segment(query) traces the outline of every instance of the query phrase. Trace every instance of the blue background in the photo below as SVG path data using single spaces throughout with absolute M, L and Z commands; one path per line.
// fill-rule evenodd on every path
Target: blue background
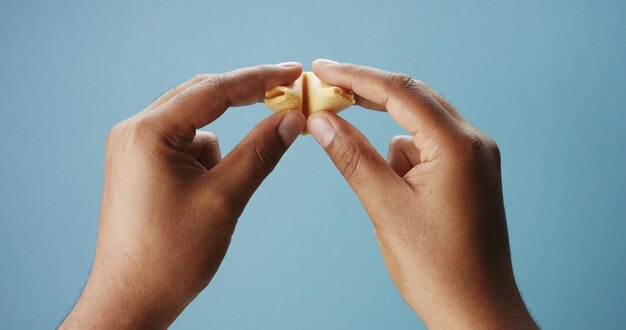
M 410 1 L 386 4 L 382 1 L 240 2 L 231 0 L 210 2 L 60 1 L 41 2 L 1 1 L 0 15 L 0 328 L 53 328 L 71 308 L 87 278 L 94 251 L 103 178 L 105 138 L 110 127 L 144 108 L 161 92 L 201 72 L 221 72 L 244 66 L 295 60 L 310 68 L 311 60 L 322 57 L 403 72 L 427 82 L 455 103 L 466 118 L 498 141 L 503 153 L 503 180 L 514 266 L 521 291 L 533 315 L 545 328 L 578 329 L 626 328 L 626 82 L 626 1 Z M 368 218 L 358 201 L 312 137 L 301 137 L 253 198 L 240 220 L 230 251 L 215 279 L 175 322 L 173 329 L 411 329 L 424 327 L 395 290 L 385 270 Z M 262 104 L 230 111 L 208 127 L 219 135 L 224 153 L 231 149 L 254 125 L 270 113 Z M 354 108 L 342 114 L 362 130 L 384 155 L 391 136 L 404 132 L 385 114 Z

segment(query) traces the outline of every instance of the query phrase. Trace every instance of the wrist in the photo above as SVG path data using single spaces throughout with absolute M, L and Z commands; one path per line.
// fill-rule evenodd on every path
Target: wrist
M 477 329 L 537 329 L 538 327 L 528 311 L 516 286 L 508 290 L 497 291 L 493 294 L 481 291 L 479 295 L 473 294 L 467 295 L 459 294 L 447 299 L 442 295 L 432 304 L 418 312 L 417 308 L 413 308 L 422 319 L 429 329 Z
M 92 274 L 75 306 L 61 326 L 60 329 L 85 328 L 112 329 L 152 328 L 156 329 L 167 328 L 183 310 L 188 303 L 178 298 L 167 294 L 165 290 L 143 285 L 139 286 L 131 278 L 123 279 Z

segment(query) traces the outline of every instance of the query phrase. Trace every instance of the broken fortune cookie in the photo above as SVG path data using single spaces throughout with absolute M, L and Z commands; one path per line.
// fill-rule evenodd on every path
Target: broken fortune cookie
M 301 76 L 291 84 L 286 86 L 277 86 L 267 91 L 265 95 L 265 103 L 272 111 L 276 112 L 286 110 L 295 110 L 302 111 L 306 119 L 311 114 L 318 111 L 327 110 L 337 113 L 349 107 L 355 103 L 354 95 L 351 91 L 324 83 L 312 72 L 303 72 Z

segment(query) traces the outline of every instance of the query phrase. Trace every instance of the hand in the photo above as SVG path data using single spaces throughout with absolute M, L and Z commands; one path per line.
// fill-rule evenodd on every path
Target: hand
M 366 108 L 385 111 L 412 136 L 396 136 L 391 142 L 386 162 L 358 130 L 340 117 L 326 111 L 309 116 L 306 127 L 326 151 L 360 199 L 373 223 L 377 239 L 392 280 L 408 304 L 422 319 L 429 328 L 536 328 L 521 298 L 512 271 L 501 185 L 499 151 L 494 141 L 464 120 L 451 104 L 423 83 L 402 74 L 393 74 L 372 68 L 321 60 L 313 63 L 314 73 L 325 82 L 351 90 L 358 96 L 358 104 Z
M 223 161 L 216 137 L 211 133 L 195 131 L 220 117 L 228 107 L 246 105 L 261 100 L 267 89 L 292 82 L 301 75 L 302 66 L 293 62 L 280 65 L 268 65 L 242 69 L 219 75 L 200 75 L 166 93 L 141 113 L 118 124 L 111 130 L 107 143 L 105 182 L 95 260 L 88 283 L 74 309 L 63 323 L 62 328 L 166 328 L 195 296 L 207 285 L 217 270 L 226 252 L 238 218 L 253 193 L 305 126 L 305 120 L 301 113 L 288 111 L 275 114 L 261 122 Z

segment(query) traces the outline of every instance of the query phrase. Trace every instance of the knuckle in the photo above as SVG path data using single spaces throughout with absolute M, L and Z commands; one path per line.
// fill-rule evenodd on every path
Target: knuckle
M 411 90 L 416 88 L 417 82 L 408 75 L 403 73 L 389 73 L 388 81 L 393 89 L 402 90 Z
M 251 165 L 253 169 L 253 174 L 258 178 L 263 178 L 269 174 L 273 169 L 275 165 L 274 155 L 270 152 L 270 148 L 265 142 L 257 141 L 253 147 L 253 153 L 251 153 Z
M 191 81 L 198 82 L 205 80 L 209 77 L 209 74 L 201 73 L 203 74 L 198 74 L 193 77 Z
M 133 144 L 142 144 L 147 141 L 151 139 L 153 128 L 151 123 L 147 119 L 143 118 L 137 118 L 133 120 L 128 122 L 127 121 L 124 135 L 125 139 L 129 141 Z
M 249 67 L 250 84 L 247 85 L 249 90 L 255 91 L 257 90 L 261 90 L 265 91 L 266 87 L 266 81 L 264 72 L 263 68 L 259 67 L 251 67 L 250 69 Z
M 474 135 L 470 137 L 470 142 L 473 153 L 479 160 L 484 160 L 486 155 L 485 149 L 485 145 L 483 141 L 480 137 Z
M 482 140 L 474 133 L 469 132 L 461 136 L 459 140 L 460 147 L 463 158 L 468 158 L 471 160 L 479 160 L 484 158 L 484 146 Z
M 421 80 L 413 79 L 413 83 L 412 83 L 414 87 L 419 89 L 421 90 L 425 90 L 429 87 L 428 86 L 425 82 Z
M 109 131 L 108 136 L 108 140 L 112 140 L 117 138 L 123 135 L 127 128 L 127 123 L 125 120 L 114 125 Z
M 229 96 L 228 89 L 229 91 L 228 84 L 231 79 L 233 74 L 229 72 L 225 72 L 227 73 L 210 74 L 201 82 L 207 89 L 211 89 L 220 94 Z
M 221 154 L 220 152 L 220 148 L 219 141 L 217 140 L 208 140 L 205 146 L 205 150 L 210 151 L 216 151 Z
M 500 151 L 498 146 L 494 140 L 488 136 L 471 132 L 463 135 L 463 137 L 460 141 L 463 155 L 475 161 L 486 161 L 492 159 L 500 160 Z
M 111 128 L 107 137 L 106 144 L 107 151 L 110 148 L 115 149 L 122 146 L 142 149 L 155 144 L 157 136 L 151 123 L 146 119 L 142 117 L 132 117 L 117 124 Z
M 164 101 L 177 94 L 178 90 L 178 87 L 173 87 L 167 90 L 157 97 L 155 101 Z
M 134 120 L 127 125 L 127 132 L 132 135 L 140 135 L 144 133 L 149 130 L 149 125 L 146 119 L 138 119 Z
M 114 125 L 109 131 L 108 136 L 107 134 L 106 144 L 107 154 L 109 151 L 109 149 L 114 148 L 123 137 L 127 129 L 127 123 L 125 120 Z
M 217 136 L 215 134 L 211 132 L 207 132 L 206 135 L 206 143 L 211 147 L 219 146 L 219 140 Z
M 388 152 L 389 154 L 397 152 L 400 150 L 402 150 L 403 141 L 403 137 L 401 136 L 394 136 L 391 140 L 388 147 Z
M 401 135 L 397 135 L 392 138 L 389 145 L 391 147 L 399 147 L 405 144 L 412 137 Z
M 401 144 L 402 142 L 402 136 L 398 135 L 399 136 L 394 136 L 391 140 L 389 145 L 392 146 L 397 146 Z
M 363 156 L 365 151 L 363 147 L 359 145 L 350 145 L 345 148 L 339 155 L 339 165 L 340 171 L 346 179 L 351 179 L 354 175 L 359 167 Z
M 200 81 L 201 84 L 219 89 L 224 88 L 224 83 L 227 78 L 225 73 L 218 73 L 216 74 L 206 74 Z
M 489 153 L 491 155 L 499 162 L 501 159 L 501 152 L 499 147 L 495 140 L 490 137 L 486 137 L 484 143 L 486 149 Z
M 232 71 L 226 73 L 228 78 L 233 83 L 230 83 L 228 89 L 231 95 L 238 95 L 237 100 L 232 100 L 238 103 L 251 101 L 260 99 L 265 91 L 268 89 L 268 73 L 270 72 L 266 66 L 254 66 Z
M 221 92 L 225 92 L 228 90 L 227 86 L 229 81 L 231 80 L 232 74 L 228 72 L 224 73 L 216 74 L 213 77 L 213 81 L 214 87 L 220 91 Z
M 355 64 L 348 64 L 347 69 L 348 72 L 352 72 L 356 76 L 360 77 L 364 77 L 370 75 L 371 75 L 371 70 L 363 66 Z

